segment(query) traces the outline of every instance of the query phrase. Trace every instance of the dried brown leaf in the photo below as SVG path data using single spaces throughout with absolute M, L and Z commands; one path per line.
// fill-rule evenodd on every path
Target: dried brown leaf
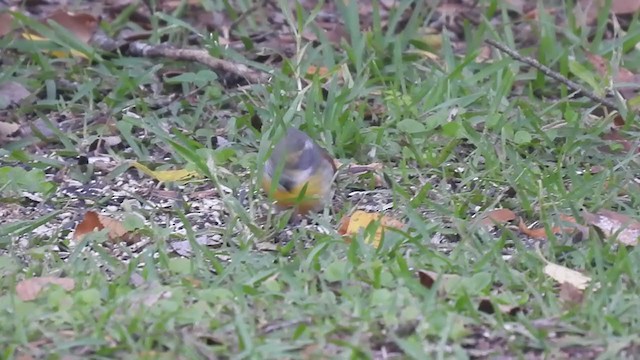
M 434 272 L 425 270 L 418 270 L 418 275 L 421 285 L 429 289 L 431 289 L 436 281 L 438 274 Z
M 461 277 L 455 274 L 440 274 L 436 272 L 427 270 L 421 270 L 416 271 L 420 282 L 425 288 L 431 289 L 437 280 L 440 278 L 440 285 L 438 291 L 440 295 L 444 295 L 448 289 L 451 290 L 451 287 L 460 281 Z
M 8 34 L 12 31 L 12 25 L 13 17 L 10 13 L 6 12 L 0 12 L 0 37 L 2 37 Z
M 124 226 L 120 221 L 107 216 L 98 214 L 93 211 L 87 211 L 82 221 L 77 225 L 73 235 L 74 240 L 79 241 L 87 234 L 94 231 L 99 231 L 103 229 L 108 229 L 108 238 L 114 242 L 123 241 L 129 244 L 137 242 L 140 238 L 139 236 L 126 230 Z
M 600 76 L 604 78 L 608 77 L 610 73 L 609 61 L 601 56 L 595 54 L 587 53 L 586 56 L 589 61 L 594 67 Z M 613 83 L 638 84 L 640 77 L 624 67 L 619 67 L 616 72 L 613 78 Z M 618 90 L 625 99 L 630 99 L 635 97 L 635 88 L 627 87 L 625 88 L 619 88 Z
M 619 15 L 623 15 L 637 13 L 640 9 L 640 1 L 636 0 L 612 0 L 611 10 L 614 14 Z M 600 0 L 600 4 L 604 5 L 604 0 Z
M 487 298 L 484 298 L 479 301 L 478 308 L 479 311 L 489 314 L 494 314 L 496 311 L 496 307 L 491 300 Z M 523 309 L 519 306 L 502 304 L 497 304 L 497 310 L 501 313 L 507 315 L 514 316 Z
M 19 298 L 24 301 L 30 301 L 36 299 L 43 289 L 49 285 L 58 285 L 68 291 L 72 290 L 75 286 L 75 281 L 70 278 L 46 277 L 34 277 L 19 282 L 16 286 L 16 293 Z
M 577 15 L 583 15 L 586 24 L 592 24 L 597 18 L 602 7 L 605 6 L 607 0 L 579 0 L 576 6 Z M 612 0 L 610 11 L 615 15 L 625 15 L 632 14 L 640 10 L 640 0 Z
M 625 245 L 632 246 L 636 246 L 640 237 L 640 222 L 626 215 L 607 210 L 600 210 L 597 214 L 592 214 L 588 212 L 584 212 L 583 215 L 588 224 L 598 227 L 607 237 L 616 237 L 617 241 Z
M 621 146 L 624 152 L 629 152 L 633 150 L 636 152 L 640 151 L 636 146 L 634 150 L 634 143 L 615 129 L 613 129 L 607 133 L 602 135 L 602 139 L 616 143 Z M 598 148 L 603 152 L 610 153 L 615 153 L 621 150 L 616 151 L 608 146 L 602 146 Z
M 85 13 L 73 13 L 62 10 L 58 10 L 50 15 L 46 20 L 54 21 L 76 36 L 78 39 L 84 43 L 88 43 L 98 28 L 98 20 L 93 15 Z
M 517 216 L 511 209 L 495 209 L 485 213 L 480 216 L 479 224 L 483 227 L 488 228 L 493 228 L 494 226 L 502 224 L 515 220 Z
M 574 285 L 568 282 L 563 282 L 560 286 L 560 290 L 558 295 L 561 301 L 568 304 L 577 304 L 582 303 L 584 296 L 584 291 L 578 288 Z
M 528 228 L 521 218 L 518 227 L 519 231 L 531 238 L 543 240 L 547 239 L 547 235 L 546 231 L 544 227 L 536 228 Z M 571 226 L 553 226 L 550 231 L 554 234 L 566 233 L 570 234 L 575 232 L 578 227 L 574 218 L 569 216 L 564 215 L 560 215 L 560 219 L 565 222 L 568 222 L 574 224 Z

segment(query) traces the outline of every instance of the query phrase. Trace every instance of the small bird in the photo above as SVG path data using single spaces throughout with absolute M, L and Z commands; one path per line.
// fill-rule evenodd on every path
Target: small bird
M 330 197 L 333 178 L 336 171 L 336 166 L 332 158 L 327 151 L 315 143 L 306 133 L 294 128 L 289 128 L 284 136 L 275 147 L 265 166 L 262 182 L 262 188 L 276 203 L 277 208 L 281 210 L 288 208 L 294 208 L 295 215 L 306 215 L 310 212 L 315 212 L 321 210 Z M 278 182 L 274 187 L 272 182 L 276 178 Z

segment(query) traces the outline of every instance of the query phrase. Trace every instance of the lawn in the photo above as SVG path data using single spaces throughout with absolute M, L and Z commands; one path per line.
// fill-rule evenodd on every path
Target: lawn
M 365 359 L 615 359 L 640 357 L 640 305 L 636 280 L 640 275 L 640 196 L 636 83 L 640 69 L 640 3 L 612 0 L 599 7 L 589 1 L 393 1 L 178 0 L 77 2 L 6 2 L 0 8 L 0 359 L 325 359 L 342 358 Z M 287 127 L 300 128 L 339 162 L 332 200 L 319 212 L 295 220 L 290 210 L 277 210 L 260 186 L 265 163 Z

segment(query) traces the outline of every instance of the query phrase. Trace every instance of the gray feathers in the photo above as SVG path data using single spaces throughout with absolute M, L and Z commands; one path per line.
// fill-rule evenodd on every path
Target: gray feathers
M 313 175 L 315 170 L 322 165 L 322 161 L 327 161 L 324 155 L 324 149 L 320 148 L 306 133 L 294 128 L 289 128 L 286 135 L 280 140 L 273 150 L 265 166 L 266 175 L 273 177 L 280 172 L 279 185 L 290 192 L 295 186 L 305 182 Z

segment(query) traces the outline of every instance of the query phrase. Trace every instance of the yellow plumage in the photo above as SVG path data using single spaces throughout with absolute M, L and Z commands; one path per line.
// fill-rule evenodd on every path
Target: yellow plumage
M 265 169 L 262 181 L 262 187 L 265 191 L 275 202 L 279 209 L 294 207 L 296 213 L 302 215 L 322 209 L 331 192 L 331 185 L 336 169 L 331 156 L 314 142 L 308 135 L 294 128 L 290 128 L 282 139 L 275 147 L 265 165 Z M 281 168 L 277 186 L 272 186 L 273 178 Z

